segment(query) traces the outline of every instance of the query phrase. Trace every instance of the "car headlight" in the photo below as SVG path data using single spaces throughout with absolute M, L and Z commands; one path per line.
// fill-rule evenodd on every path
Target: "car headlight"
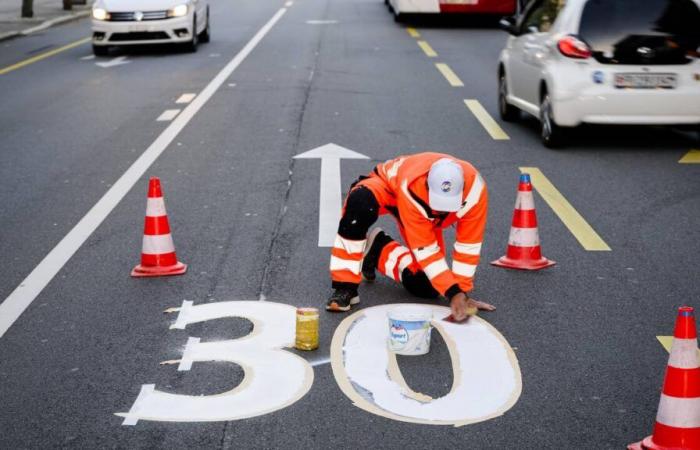
M 186 4 L 182 4 L 177 6 L 176 6 L 168 10 L 168 16 L 171 17 L 182 17 L 188 14 L 188 5 Z
M 109 20 L 110 16 L 110 15 L 105 9 L 101 8 L 94 8 L 92 11 L 92 16 L 94 19 L 102 21 Z

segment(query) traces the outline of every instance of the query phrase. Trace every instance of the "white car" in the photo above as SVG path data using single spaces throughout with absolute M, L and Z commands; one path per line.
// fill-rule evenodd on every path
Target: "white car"
M 498 71 L 499 81 L 499 110 L 501 118 L 506 121 L 516 120 L 522 110 L 539 118 L 541 123 L 541 139 L 548 148 L 562 143 L 566 128 L 584 124 L 690 125 L 700 131 L 700 0 L 533 0 L 519 16 L 501 20 L 501 24 L 511 35 L 501 54 Z
M 94 54 L 98 56 L 106 55 L 110 46 L 118 46 L 142 44 L 183 43 L 192 51 L 196 51 L 199 42 L 208 42 L 210 38 L 209 7 L 207 0 L 96 0 L 92 9 L 92 41 Z

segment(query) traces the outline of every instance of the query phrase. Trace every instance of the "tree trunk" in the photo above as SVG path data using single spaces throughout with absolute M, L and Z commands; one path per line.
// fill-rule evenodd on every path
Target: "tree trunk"
M 72 0 L 63 0 L 63 9 L 66 10 L 71 10 L 72 8 Z
M 33 0 L 22 0 L 22 4 L 21 15 L 22 18 L 29 18 L 33 17 Z

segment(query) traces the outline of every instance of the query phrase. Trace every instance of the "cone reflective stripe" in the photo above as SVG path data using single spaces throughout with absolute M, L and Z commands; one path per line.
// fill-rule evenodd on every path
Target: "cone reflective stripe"
M 176 254 L 161 188 L 160 181 L 157 177 L 151 177 L 148 194 L 141 259 L 141 264 L 135 267 L 131 273 L 131 277 L 151 277 L 182 274 L 186 272 L 187 266 L 177 260 Z
M 697 334 L 693 307 L 683 306 L 679 310 L 674 333 L 674 337 L 655 423 L 653 434 L 642 441 L 628 446 L 628 450 L 653 450 L 700 449 L 700 361 L 697 348 Z
M 529 174 L 521 174 L 520 179 L 506 255 L 491 263 L 496 266 L 515 269 L 536 270 L 552 266 L 556 263 L 542 256 L 538 231 L 538 227 L 531 182 Z

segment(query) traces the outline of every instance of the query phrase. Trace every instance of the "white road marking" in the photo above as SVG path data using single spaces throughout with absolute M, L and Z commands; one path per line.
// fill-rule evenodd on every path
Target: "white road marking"
M 177 104 L 187 104 L 191 102 L 196 96 L 196 94 L 194 93 L 185 93 L 180 96 L 176 101 Z
M 127 56 L 119 56 L 107 62 L 103 62 L 95 63 L 96 65 L 101 67 L 104 68 L 110 68 L 130 63 L 131 61 L 127 60 Z
M 336 24 L 339 22 L 336 20 L 307 20 L 306 23 L 312 25 L 321 25 L 332 24 Z
M 295 3 L 292 1 L 288 1 L 285 3 L 285 7 L 290 7 Z
M 264 25 L 246 45 L 214 78 L 204 89 L 159 136 L 77 224 L 46 256 L 0 305 L 0 338 L 8 330 L 62 268 L 138 181 L 203 106 L 249 55 L 288 10 L 283 7 Z
M 319 214 L 318 247 L 333 247 L 341 214 L 341 182 L 340 159 L 370 159 L 366 156 L 338 145 L 330 143 L 295 156 L 294 159 L 321 159 L 320 193 Z
M 177 109 L 168 109 L 170 110 L 165 110 L 157 119 L 157 121 L 161 122 L 166 121 L 171 121 L 179 114 L 181 110 Z
M 95 59 L 95 55 L 91 55 L 93 54 L 89 55 L 88 55 L 81 58 L 80 59 L 85 61 L 86 60 L 91 60 Z
M 324 358 L 312 361 L 309 362 L 312 367 L 317 367 L 315 366 L 323 365 L 327 364 L 331 362 L 331 358 L 329 357 L 325 357 L 327 358 Z

